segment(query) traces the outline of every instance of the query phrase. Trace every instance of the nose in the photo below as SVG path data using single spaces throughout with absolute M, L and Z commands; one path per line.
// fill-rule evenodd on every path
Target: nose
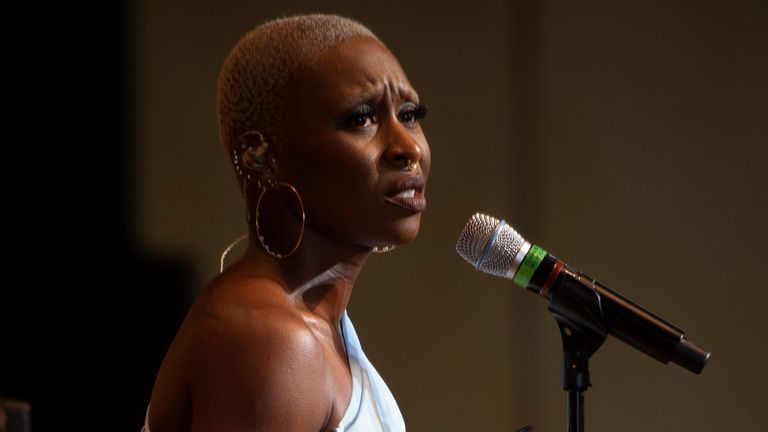
M 421 160 L 424 152 L 422 146 L 412 132 L 408 130 L 402 123 L 395 122 L 391 132 L 386 135 L 386 147 L 383 154 L 382 161 L 386 166 L 396 170 L 410 171 L 414 170 Z

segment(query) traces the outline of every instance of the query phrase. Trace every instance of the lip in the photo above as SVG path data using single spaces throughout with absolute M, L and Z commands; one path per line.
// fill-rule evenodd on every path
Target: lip
M 408 177 L 397 182 L 390 188 L 384 201 L 413 212 L 421 212 L 425 210 L 426 206 L 426 199 L 423 194 L 426 181 L 423 176 L 415 176 L 413 177 Z M 414 190 L 414 195 L 409 197 L 397 195 L 410 189 Z

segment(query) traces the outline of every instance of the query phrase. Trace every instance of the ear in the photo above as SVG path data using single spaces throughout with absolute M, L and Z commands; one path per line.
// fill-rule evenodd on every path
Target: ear
M 261 132 L 257 131 L 250 131 L 243 134 L 238 138 L 235 152 L 236 158 L 239 153 L 239 161 L 242 161 L 242 169 L 248 174 L 259 176 L 270 175 L 275 171 L 275 164 L 272 150 L 269 143 Z

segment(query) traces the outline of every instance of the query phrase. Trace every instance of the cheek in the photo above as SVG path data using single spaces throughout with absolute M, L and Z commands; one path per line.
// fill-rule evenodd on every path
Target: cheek
M 336 238 L 357 241 L 364 239 L 370 229 L 370 222 L 380 210 L 374 166 L 361 159 L 338 158 L 332 163 L 326 165 L 327 171 L 322 175 L 315 177 L 306 185 L 305 202 L 307 222 L 314 229 Z
M 308 212 L 311 210 L 315 215 L 324 214 L 331 214 L 344 208 L 357 208 L 357 204 L 367 204 L 376 198 L 376 182 L 377 178 L 376 155 L 371 152 L 361 152 L 358 147 L 335 144 L 324 145 L 318 142 L 316 147 L 303 153 L 301 158 L 295 160 L 286 171 L 286 176 L 292 180 L 301 194 Z
M 321 178 L 334 187 L 341 186 L 346 190 L 352 190 L 361 189 L 374 183 L 377 176 L 377 157 L 370 147 L 363 145 L 356 145 L 336 143 L 333 147 L 328 146 L 326 151 L 321 154 L 314 155 L 318 164 L 322 169 Z

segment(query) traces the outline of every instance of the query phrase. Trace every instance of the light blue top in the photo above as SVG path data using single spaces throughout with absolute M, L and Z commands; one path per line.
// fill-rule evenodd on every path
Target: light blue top
M 391 392 L 384 381 L 364 354 L 358 337 L 346 311 L 342 317 L 341 325 L 351 371 L 352 383 L 352 394 L 350 403 L 339 425 L 333 432 L 405 432 L 405 424 L 397 404 Z
M 364 354 L 358 337 L 351 321 L 345 311 L 342 317 L 341 326 L 350 367 L 352 382 L 352 392 L 350 402 L 339 424 L 333 432 L 405 432 L 405 426 L 403 418 L 398 406 L 391 392 L 384 381 Z M 144 426 L 141 432 L 150 432 L 148 424 L 148 408 Z

